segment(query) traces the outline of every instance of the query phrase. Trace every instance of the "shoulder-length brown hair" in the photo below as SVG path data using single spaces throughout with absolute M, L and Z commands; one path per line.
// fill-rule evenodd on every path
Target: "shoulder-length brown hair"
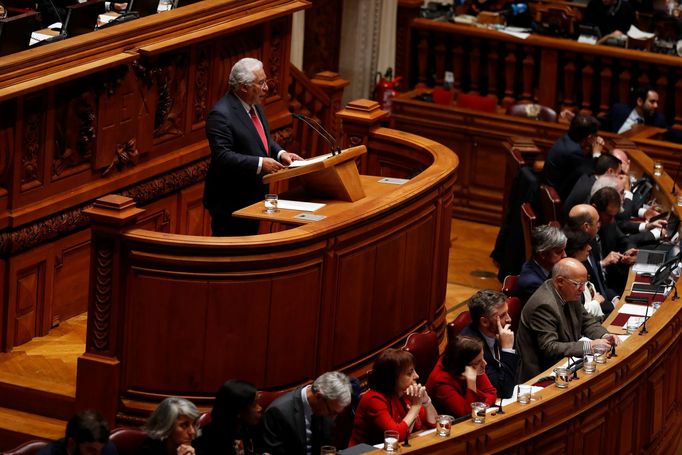
M 478 356 L 483 348 L 482 341 L 477 338 L 466 336 L 458 336 L 449 342 L 445 350 L 442 361 L 443 368 L 455 377 L 459 377 L 464 371 L 467 365 Z
M 396 394 L 396 387 L 398 378 L 401 373 L 414 366 L 414 359 L 412 354 L 404 350 L 389 348 L 382 353 L 375 361 L 371 372 L 368 378 L 368 383 L 370 388 L 385 395 L 391 396 Z

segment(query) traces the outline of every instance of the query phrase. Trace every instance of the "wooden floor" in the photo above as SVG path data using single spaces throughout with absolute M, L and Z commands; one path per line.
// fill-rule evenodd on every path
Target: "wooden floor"
M 77 359 L 85 350 L 86 314 L 69 319 L 51 331 L 47 336 L 36 338 L 25 344 L 15 348 L 9 353 L 0 353 L 0 389 L 8 390 L 15 386 L 26 387 L 73 400 L 75 396 L 76 370 Z M 453 219 L 451 234 L 451 247 L 446 298 L 447 316 L 448 323 L 466 308 L 465 302 L 477 290 L 483 288 L 500 289 L 500 284 L 496 278 L 497 269 L 489 257 L 498 231 L 497 227 Z M 65 421 L 24 413 L 2 407 L 2 400 L 0 396 L 0 450 L 9 449 L 2 440 L 2 429 L 8 429 L 16 432 L 22 430 L 49 439 L 55 439 L 63 435 Z

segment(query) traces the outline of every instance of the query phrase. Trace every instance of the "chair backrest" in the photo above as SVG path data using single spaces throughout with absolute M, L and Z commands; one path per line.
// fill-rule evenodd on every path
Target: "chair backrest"
M 555 221 L 561 224 L 563 215 L 562 206 L 562 202 L 555 188 L 549 185 L 544 185 L 540 185 L 540 203 L 542 210 L 545 224 L 548 224 L 553 221 Z
M 447 324 L 446 329 L 449 342 L 454 339 L 465 327 L 471 323 L 471 318 L 470 314 L 468 310 L 461 312 L 452 322 Z
M 518 275 L 507 275 L 504 280 L 502 286 L 501 291 L 508 297 L 513 296 L 516 290 L 518 279 Z
M 431 93 L 433 101 L 436 104 L 449 106 L 452 105 L 453 99 L 453 93 L 451 90 L 439 87 L 433 89 L 432 93 Z
M 279 391 L 259 391 L 258 397 L 258 401 L 261 406 L 264 410 L 277 398 L 287 392 L 289 390 L 281 390 Z
M 526 261 L 531 258 L 532 254 L 531 232 L 537 223 L 537 218 L 533 209 L 530 203 L 526 202 L 520 206 L 521 216 L 521 222 L 523 233 L 525 256 Z
M 438 360 L 439 355 L 438 340 L 434 332 L 428 331 L 420 333 L 413 333 L 408 336 L 403 349 L 413 354 L 415 361 L 415 370 L 421 379 L 422 383 L 425 383 Z
M 110 440 L 116 447 L 119 455 L 136 455 L 139 451 L 147 435 L 145 431 L 139 428 L 120 427 L 113 430 L 110 435 Z
M 457 107 L 470 109 L 485 112 L 495 113 L 497 109 L 497 98 L 493 95 L 484 96 L 470 93 L 459 93 L 457 100 Z
M 512 320 L 510 329 L 516 333 L 519 325 L 522 306 L 521 300 L 517 297 L 508 297 L 506 301 L 508 306 L 508 313 Z
M 549 107 L 537 104 L 527 103 L 518 103 L 509 106 L 506 110 L 506 114 L 517 117 L 525 118 L 550 122 L 555 122 L 557 117 L 556 112 Z
M 210 424 L 212 419 L 211 416 L 211 412 L 205 412 L 200 415 L 200 416 L 198 420 L 198 424 L 199 428 L 203 428 Z
M 17 447 L 7 451 L 1 453 L 4 455 L 33 455 L 48 444 L 48 442 L 40 440 L 32 440 L 25 442 Z

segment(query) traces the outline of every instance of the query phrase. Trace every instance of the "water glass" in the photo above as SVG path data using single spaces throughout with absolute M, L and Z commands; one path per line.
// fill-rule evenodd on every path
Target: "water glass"
M 472 410 L 472 420 L 474 423 L 481 424 L 485 423 L 487 404 L 480 402 L 475 402 L 471 404 Z
M 607 362 L 607 358 L 608 354 L 610 351 L 610 347 L 602 345 L 598 345 L 594 347 L 594 359 L 597 364 L 604 364 Z
M 441 437 L 446 437 L 450 436 L 451 431 L 451 427 L 454 421 L 453 417 L 449 415 L 439 415 L 436 421 L 437 427 L 437 435 Z
M 532 385 L 519 385 L 518 390 L 517 401 L 521 404 L 525 405 L 530 403 L 532 394 Z
M 335 455 L 337 452 L 335 447 L 333 446 L 325 445 L 327 446 L 322 446 L 320 450 L 320 455 Z
M 555 385 L 559 388 L 567 388 L 569 385 L 570 376 L 570 372 L 568 368 L 559 367 L 561 368 L 554 368 L 554 372 L 556 376 L 555 379 Z
M 592 354 L 586 354 L 583 359 L 583 368 L 585 373 L 588 374 L 592 374 L 596 372 L 596 365 L 595 356 Z
M 639 327 L 639 320 L 636 318 L 631 317 L 627 322 L 626 327 L 627 334 L 632 334 L 636 333 L 636 332 Z
M 658 161 L 655 161 L 654 164 L 653 175 L 656 176 L 662 176 L 663 170 L 663 166 L 662 162 Z
M 265 208 L 264 213 L 269 214 L 273 214 L 277 212 L 278 200 L 278 196 L 275 194 L 265 194 L 264 206 Z
M 393 453 L 400 453 L 399 440 L 399 432 L 394 430 L 385 430 L 384 433 L 384 452 Z

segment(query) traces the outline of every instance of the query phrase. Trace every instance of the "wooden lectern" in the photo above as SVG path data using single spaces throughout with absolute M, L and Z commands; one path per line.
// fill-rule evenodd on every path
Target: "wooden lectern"
M 310 159 L 311 163 L 303 166 L 290 168 L 263 177 L 263 182 L 268 184 L 292 178 L 299 177 L 308 195 L 314 198 L 354 202 L 365 197 L 365 193 L 363 189 L 355 159 L 359 156 L 366 153 L 366 147 L 362 145 L 345 149 L 339 154 L 334 156 L 330 155 L 326 158 L 318 157 Z

